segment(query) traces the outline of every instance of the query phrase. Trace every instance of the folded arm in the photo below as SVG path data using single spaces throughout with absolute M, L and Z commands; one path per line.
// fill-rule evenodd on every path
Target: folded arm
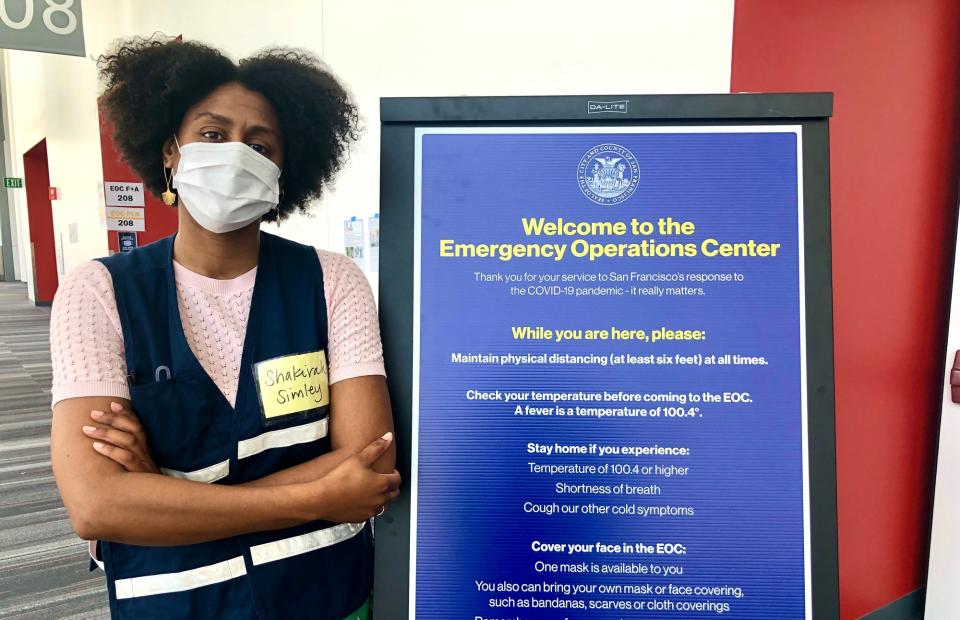
M 129 402 L 100 396 L 63 400 L 54 407 L 51 449 L 51 458 L 58 487 L 75 530 L 84 539 L 104 539 L 140 545 L 180 545 L 207 541 L 250 532 L 284 528 L 318 519 L 342 522 L 365 520 L 396 498 L 400 475 L 375 473 L 372 467 L 392 445 L 391 437 L 378 439 L 328 469 L 325 476 L 314 478 L 305 475 L 294 480 L 267 485 L 237 486 L 197 483 L 143 471 L 131 471 L 94 449 L 93 442 L 103 440 L 89 436 L 81 428 L 91 424 L 91 411 L 110 411 L 111 401 L 129 408 Z
M 257 480 L 244 483 L 240 486 L 265 486 L 311 482 L 324 476 L 352 455 L 357 453 L 373 439 L 393 430 L 392 417 L 386 383 L 382 375 L 356 377 L 331 385 L 331 408 L 330 415 L 331 451 L 316 458 Z M 146 447 L 147 439 L 135 413 L 126 405 L 117 407 L 114 400 L 106 411 L 94 410 L 84 426 L 85 435 L 100 442 L 92 444 L 97 450 L 129 471 L 159 473 Z M 373 466 L 374 471 L 389 473 L 395 469 L 396 447 L 392 444 Z

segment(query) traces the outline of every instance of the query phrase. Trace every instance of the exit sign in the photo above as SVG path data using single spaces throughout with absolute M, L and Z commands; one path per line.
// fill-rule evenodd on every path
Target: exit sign
M 4 177 L 4 188 L 23 188 L 23 178 L 18 178 Z

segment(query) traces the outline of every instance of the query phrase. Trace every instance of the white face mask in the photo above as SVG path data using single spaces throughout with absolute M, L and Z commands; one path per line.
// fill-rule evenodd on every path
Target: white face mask
M 226 233 L 242 228 L 254 222 L 279 204 L 279 168 L 276 164 L 244 143 L 212 143 L 194 142 L 180 147 L 180 160 L 172 182 L 182 203 L 196 222 L 209 231 L 216 233 Z

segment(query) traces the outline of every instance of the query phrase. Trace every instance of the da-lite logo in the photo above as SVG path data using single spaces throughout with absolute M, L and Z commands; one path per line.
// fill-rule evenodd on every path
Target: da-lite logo
M 589 200 L 601 205 L 617 205 L 628 199 L 637 189 L 639 177 L 639 166 L 633 153 L 621 145 L 608 143 L 595 146 L 585 153 L 578 164 L 578 184 L 581 191 Z
M 610 101 L 606 102 L 602 101 L 588 101 L 587 108 L 588 114 L 609 113 L 617 113 L 626 114 L 628 111 L 629 100 L 621 100 L 617 101 Z

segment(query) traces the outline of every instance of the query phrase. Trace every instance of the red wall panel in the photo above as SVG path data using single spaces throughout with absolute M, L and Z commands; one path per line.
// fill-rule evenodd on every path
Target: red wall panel
M 145 231 L 138 233 L 138 245 L 143 245 L 170 235 L 176 232 L 178 227 L 177 209 L 163 204 L 161 200 L 145 190 Z M 101 111 L 100 118 L 100 139 L 104 181 L 141 182 L 141 180 L 122 159 L 113 142 L 113 127 Z M 118 251 L 118 233 L 114 231 L 107 231 L 110 251 Z M 161 154 L 158 147 L 157 158 L 158 170 L 162 165 Z
M 831 158 L 836 374 L 841 618 L 854 619 L 922 586 L 925 581 L 937 419 L 939 413 L 948 292 L 956 221 L 958 72 L 960 53 L 960 4 L 954 0 L 804 0 L 736 0 L 731 91 L 834 91 L 835 111 L 831 124 Z

